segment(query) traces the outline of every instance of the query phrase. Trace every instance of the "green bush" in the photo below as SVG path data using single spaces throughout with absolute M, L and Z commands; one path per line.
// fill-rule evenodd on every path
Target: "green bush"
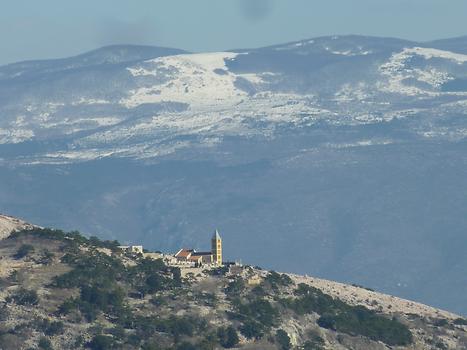
M 239 341 L 238 334 L 237 336 L 237 331 L 231 326 L 227 326 L 229 327 L 223 327 L 218 329 L 217 334 L 219 341 L 220 345 L 221 345 L 225 348 L 231 348 L 237 345 Z
M 280 274 L 274 271 L 271 271 L 266 277 L 264 281 L 270 284 L 270 285 L 273 289 L 277 289 L 279 287 L 285 287 L 293 284 L 292 280 L 288 275 L 284 274 Z
M 462 318 L 458 318 L 456 319 L 455 319 L 453 323 L 456 325 L 467 325 L 467 319 Z
M 310 331 L 308 335 L 308 340 L 303 344 L 301 348 L 304 350 L 323 350 L 324 348 L 325 343 L 324 339 L 313 331 Z
M 252 319 L 257 321 L 266 327 L 269 328 L 275 325 L 279 317 L 279 313 L 277 309 L 267 300 L 263 299 L 257 299 L 245 304 L 240 303 L 236 306 L 239 313 L 243 318 Z
M 198 331 L 202 328 L 201 321 L 193 317 L 182 317 L 172 316 L 168 318 L 162 318 L 153 316 L 141 317 L 136 317 L 133 321 L 133 328 L 136 329 L 141 338 L 148 339 L 158 333 L 164 333 L 169 334 L 176 339 L 178 339 L 183 336 L 191 337 Z
M 45 265 L 50 265 L 52 262 L 55 255 L 48 250 L 46 250 L 48 249 L 44 250 L 40 258 L 39 263 Z
M 239 329 L 242 335 L 249 339 L 259 339 L 263 337 L 264 333 L 264 326 L 257 322 L 253 320 L 245 320 Z
M 62 334 L 64 330 L 64 326 L 63 322 L 59 321 L 51 321 L 47 319 L 44 319 L 39 322 L 38 326 L 38 330 L 40 330 L 45 333 L 44 334 L 48 336 L 52 336 L 60 334 Z
M 289 338 L 288 333 L 281 329 L 277 330 L 275 338 L 275 339 L 281 350 L 287 350 L 291 349 L 290 336 Z
M 37 292 L 33 290 L 29 290 L 22 288 L 21 288 L 12 295 L 7 298 L 7 302 L 13 302 L 19 305 L 36 306 L 39 302 L 39 298 Z
M 449 323 L 447 319 L 437 318 L 439 319 L 434 319 L 433 324 L 434 326 L 439 327 L 446 327 Z
M 199 350 L 196 346 L 188 342 L 183 342 L 177 346 L 176 349 L 177 350 Z
M 312 341 L 309 340 L 305 342 L 301 348 L 301 349 L 306 350 L 321 350 L 325 348 L 320 344 L 318 344 Z
M 39 340 L 38 345 L 39 348 L 45 350 L 52 350 L 53 348 L 51 343 L 49 339 L 45 337 L 41 337 Z
M 213 276 L 225 276 L 229 271 L 229 267 L 227 266 L 224 266 L 216 268 L 209 270 L 206 271 Z
M 34 248 L 32 245 L 28 244 L 24 244 L 20 246 L 18 250 L 14 256 L 14 258 L 18 260 L 23 258 L 30 254 L 30 253 L 34 252 Z
M 228 284 L 228 285 L 225 289 L 225 293 L 229 296 L 237 296 L 243 292 L 245 288 L 245 284 L 242 278 L 240 277 L 238 277 Z
M 110 350 L 114 349 L 115 342 L 114 341 L 112 337 L 103 335 L 96 335 L 89 343 L 88 345 L 91 350 Z

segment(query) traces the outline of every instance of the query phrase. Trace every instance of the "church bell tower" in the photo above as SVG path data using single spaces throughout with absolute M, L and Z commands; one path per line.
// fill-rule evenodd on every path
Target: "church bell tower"
M 211 245 L 211 252 L 213 256 L 213 263 L 217 265 L 222 265 L 222 240 L 219 234 L 218 230 L 216 230 L 212 238 Z

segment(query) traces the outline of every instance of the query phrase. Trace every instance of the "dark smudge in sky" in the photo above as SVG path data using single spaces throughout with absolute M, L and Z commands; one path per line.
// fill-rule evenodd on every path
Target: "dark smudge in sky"
M 96 29 L 96 44 L 99 45 L 124 44 L 147 44 L 154 43 L 157 39 L 157 27 L 155 22 L 149 19 L 142 19 L 138 21 L 128 22 L 112 19 L 108 19 L 101 22 Z
M 252 21 L 258 21 L 268 16 L 271 12 L 273 8 L 274 4 L 274 0 L 238 0 L 240 9 L 242 14 L 248 19 Z

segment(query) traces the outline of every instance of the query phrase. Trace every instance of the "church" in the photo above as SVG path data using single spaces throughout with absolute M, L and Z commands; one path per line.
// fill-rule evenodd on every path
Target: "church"
M 222 255 L 222 240 L 218 230 L 215 230 L 214 234 L 211 240 L 211 252 L 198 252 L 193 249 L 181 249 L 174 255 L 178 262 L 192 265 L 196 266 L 200 266 L 206 264 L 211 265 L 215 265 L 219 266 L 223 264 Z

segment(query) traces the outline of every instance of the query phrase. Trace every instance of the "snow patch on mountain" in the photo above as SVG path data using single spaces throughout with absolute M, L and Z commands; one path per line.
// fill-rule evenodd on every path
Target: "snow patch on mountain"
M 388 80 L 385 82 L 379 82 L 378 86 L 382 91 L 401 94 L 412 95 L 419 95 L 423 94 L 435 96 L 439 94 L 437 90 L 445 83 L 455 78 L 448 73 L 433 66 L 424 64 L 421 68 L 416 66 L 411 62 L 417 55 L 427 60 L 434 58 L 448 59 L 458 64 L 462 64 L 467 61 L 467 55 L 458 54 L 446 51 L 416 47 L 413 48 L 406 48 L 400 52 L 393 54 L 390 59 L 379 67 L 380 73 Z M 412 82 L 419 82 L 427 84 L 427 88 L 423 88 L 419 86 L 415 86 Z
M 455 62 L 458 64 L 463 64 L 467 62 L 467 55 L 463 54 L 456 53 L 449 51 L 440 50 L 432 48 L 415 47 L 413 48 L 406 48 L 402 53 L 409 54 L 418 55 L 423 57 L 428 60 L 430 59 L 437 58 L 450 60 Z
M 241 101 L 247 94 L 234 86 L 237 76 L 229 72 L 226 67 L 225 60 L 235 58 L 239 54 L 224 52 L 214 53 L 181 55 L 158 58 L 144 62 L 144 65 L 138 65 L 134 67 L 129 67 L 128 71 L 136 78 L 154 77 L 160 79 L 159 83 L 150 84 L 131 91 L 129 97 L 122 100 L 121 103 L 130 109 L 145 103 L 156 103 L 168 101 L 186 103 L 193 108 L 197 106 L 214 106 L 222 104 L 232 105 Z M 250 75 L 244 77 L 250 80 L 255 78 Z
M 35 136 L 34 131 L 29 129 L 20 129 L 14 128 L 6 129 L 0 128 L 0 144 L 10 144 L 8 143 L 15 144 L 20 143 L 31 139 Z

